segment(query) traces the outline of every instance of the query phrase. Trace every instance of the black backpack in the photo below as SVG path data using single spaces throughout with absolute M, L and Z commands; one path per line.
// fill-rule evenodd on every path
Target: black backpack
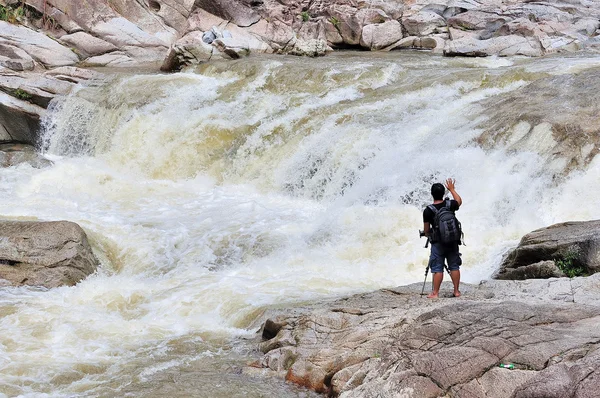
M 455 216 L 455 212 L 451 210 L 451 201 L 446 199 L 445 206 L 438 210 L 434 205 L 429 205 L 428 207 L 434 214 L 432 229 L 433 229 L 432 238 L 432 243 L 442 243 L 447 244 L 456 243 L 461 244 L 463 236 L 461 224 Z

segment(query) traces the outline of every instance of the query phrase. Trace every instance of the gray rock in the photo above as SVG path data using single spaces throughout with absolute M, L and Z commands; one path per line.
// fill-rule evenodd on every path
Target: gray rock
M 98 55 L 117 50 L 116 46 L 103 40 L 84 32 L 77 32 L 72 34 L 62 36 L 60 40 L 74 47 L 82 54 L 88 57 Z
M 76 54 L 67 48 L 43 34 L 22 26 L 13 25 L 4 21 L 0 21 L 0 44 L 17 47 L 26 52 L 32 58 L 38 61 L 48 67 L 54 67 L 72 65 L 76 64 L 79 60 Z
M 207 44 L 212 44 L 213 41 L 217 38 L 214 32 L 212 31 L 206 31 L 202 36 L 202 41 Z
M 71 83 L 33 73 L 6 73 L 0 70 L 0 89 L 16 97 L 22 96 L 23 99 L 36 105 L 46 108 L 51 100 L 58 94 L 64 95 L 69 93 L 73 86 Z
M 3 43 L 5 44 L 0 44 L 0 65 L 15 71 L 28 71 L 34 69 L 34 60 L 23 50 L 15 46 L 10 45 Z
M 77 224 L 65 221 L 53 222 L 28 222 L 2 221 L 0 225 L 0 278 L 6 280 L 16 286 L 26 285 L 33 286 L 40 286 L 48 288 L 74 285 L 96 271 L 98 262 L 91 250 L 85 233 Z
M 363 29 L 360 44 L 364 47 L 374 50 L 379 50 L 389 46 L 397 42 L 402 39 L 402 27 L 398 21 L 388 21 L 381 24 L 373 24 L 364 26 Z
M 240 2 L 224 0 L 197 0 L 196 5 L 210 13 L 226 20 L 229 20 L 241 27 L 246 27 L 257 23 L 260 19 L 260 15 L 249 7 Z
M 17 99 L 0 91 L 0 124 L 2 127 L 4 137 L 10 137 L 7 141 L 15 141 L 32 144 L 36 144 L 37 138 L 37 132 L 40 126 L 40 121 L 45 113 L 45 109 L 41 107 L 22 100 Z
M 212 57 L 215 51 L 214 47 L 204 41 L 204 37 L 208 34 L 214 35 L 215 34 L 211 31 L 203 33 L 201 32 L 195 31 L 186 35 L 177 41 L 172 47 L 169 54 L 162 65 L 161 70 L 166 71 L 179 70 L 185 66 L 196 65 L 209 61 Z
M 541 261 L 536 263 L 515 268 L 506 268 L 501 274 L 497 275 L 497 279 L 515 280 L 519 280 L 539 278 L 544 279 L 556 277 L 564 277 L 565 275 L 556 265 L 554 261 Z
M 33 146 L 29 145 L 9 143 L 10 144 L 0 144 L 0 167 L 11 167 L 25 163 L 35 168 L 41 169 L 52 165 L 53 163 L 37 152 Z
M 413 15 L 403 19 L 402 24 L 410 36 L 424 36 L 440 32 L 440 28 L 446 27 L 446 20 L 440 15 L 432 11 L 421 11 Z
M 212 45 L 220 52 L 224 54 L 231 59 L 238 59 L 250 55 L 250 50 L 247 42 L 243 40 L 223 37 L 213 41 Z
M 465 37 L 456 40 L 448 41 L 444 50 L 444 54 L 450 56 L 488 56 L 492 55 L 509 56 L 519 55 L 530 56 L 542 56 L 544 53 L 539 40 L 516 35 L 494 37 L 484 40 L 480 40 L 469 37 Z
M 510 252 L 501 266 L 496 278 L 501 279 L 512 279 L 511 276 L 523 275 L 536 268 L 542 271 L 541 275 L 547 275 L 551 268 L 547 263 L 552 260 L 562 259 L 566 256 L 572 256 L 572 266 L 583 266 L 588 273 L 594 273 L 600 271 L 600 221 L 589 221 L 587 222 L 569 222 L 555 225 L 534 231 L 523 237 L 517 248 Z
M 315 57 L 324 55 L 330 50 L 327 44 L 324 40 L 311 39 L 309 40 L 299 40 L 295 41 L 293 48 L 289 50 L 289 54 L 293 55 Z

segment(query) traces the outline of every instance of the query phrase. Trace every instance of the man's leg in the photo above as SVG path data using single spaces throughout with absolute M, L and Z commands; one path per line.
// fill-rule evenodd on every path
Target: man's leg
M 437 273 L 433 273 L 433 288 L 432 293 L 427 296 L 427 298 L 439 298 L 439 292 L 443 279 L 444 273 L 442 272 L 435 272 Z
M 454 287 L 454 297 L 460 297 L 461 294 L 459 290 L 460 280 L 460 270 L 455 270 L 450 272 L 450 274 Z
M 433 276 L 433 289 L 431 293 L 426 297 L 431 298 L 438 298 L 439 292 L 440 287 L 443 280 L 444 264 L 443 249 L 440 244 L 434 242 L 431 246 L 431 252 L 429 262 L 429 266 Z
M 461 293 L 459 289 L 460 281 L 460 267 L 462 264 L 461 254 L 460 254 L 458 245 L 448 252 L 447 255 L 448 263 L 450 271 L 450 275 L 453 283 L 454 289 L 454 297 L 460 297 Z

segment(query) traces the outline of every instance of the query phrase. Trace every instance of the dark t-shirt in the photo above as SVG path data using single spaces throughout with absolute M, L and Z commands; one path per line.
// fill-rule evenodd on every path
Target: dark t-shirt
M 434 216 L 434 212 L 428 207 L 427 206 L 423 212 L 423 219 L 424 223 L 428 223 L 433 224 Z M 459 205 L 457 201 L 455 200 L 450 200 L 451 204 L 450 205 L 450 210 L 455 211 L 459 210 Z M 443 201 L 445 202 L 439 203 L 434 205 L 438 210 L 446 206 L 447 201 Z

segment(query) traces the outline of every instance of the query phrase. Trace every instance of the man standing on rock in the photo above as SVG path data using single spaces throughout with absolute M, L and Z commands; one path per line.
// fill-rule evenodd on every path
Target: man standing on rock
M 445 189 L 444 185 L 437 183 L 433 184 L 431 191 L 434 201 L 432 205 L 427 206 L 423 212 L 424 230 L 425 235 L 430 238 L 431 252 L 428 265 L 433 275 L 433 291 L 426 297 L 431 298 L 438 298 L 440 288 L 444 274 L 444 261 L 447 260 L 451 278 L 454 286 L 454 297 L 459 297 L 460 271 L 461 259 L 459 249 L 462 234 L 460 224 L 453 213 L 458 210 L 462 204 L 462 199 L 456 191 L 454 179 L 447 179 L 445 186 L 453 196 L 453 200 L 444 199 Z

